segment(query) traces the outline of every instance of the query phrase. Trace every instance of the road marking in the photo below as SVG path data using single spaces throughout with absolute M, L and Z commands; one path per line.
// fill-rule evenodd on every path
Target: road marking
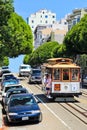
M 58 116 L 45 104 L 41 99 L 36 96 L 39 101 L 52 113 L 61 123 L 62 121 L 62 125 L 63 124 L 70 130 L 72 130 L 71 127 L 70 127 Z M 31 93 L 33 93 L 33 91 L 29 88 Z

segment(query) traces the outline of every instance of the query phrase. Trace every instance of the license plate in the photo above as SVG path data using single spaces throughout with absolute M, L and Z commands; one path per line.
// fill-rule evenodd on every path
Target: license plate
M 28 120 L 30 118 L 28 117 L 22 117 L 22 120 Z

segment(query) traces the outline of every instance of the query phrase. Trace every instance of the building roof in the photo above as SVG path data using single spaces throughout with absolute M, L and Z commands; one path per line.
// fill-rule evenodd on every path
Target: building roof
M 50 32 L 54 32 L 54 34 L 66 34 L 67 31 L 65 30 L 59 30 L 57 29 L 53 30 L 52 28 L 46 28 L 42 30 L 41 29 L 42 34 L 46 34 L 45 35 L 52 33 Z
M 46 35 L 51 33 L 53 29 L 51 28 L 46 28 L 42 30 L 41 29 L 42 34 L 46 34 Z
M 56 34 L 66 34 L 67 31 L 65 30 L 60 30 L 57 29 L 53 32 Z

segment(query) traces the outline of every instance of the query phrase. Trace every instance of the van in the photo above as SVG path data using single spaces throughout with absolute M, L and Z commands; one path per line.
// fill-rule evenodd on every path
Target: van
M 31 66 L 27 64 L 22 64 L 21 66 L 20 64 L 19 71 L 19 76 L 27 76 L 25 77 L 29 76 L 29 75 L 31 71 Z

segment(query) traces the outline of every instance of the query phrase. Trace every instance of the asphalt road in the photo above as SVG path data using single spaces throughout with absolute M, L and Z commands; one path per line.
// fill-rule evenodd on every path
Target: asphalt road
M 65 110 L 61 105 L 60 107 L 60 103 L 56 101 L 57 102 L 53 101 L 50 101 L 46 98 L 44 94 L 41 90 L 38 85 L 33 84 L 29 85 L 27 80 L 21 80 L 21 84 L 25 86 L 28 90 L 30 92 L 34 93 L 34 94 L 40 101 L 39 105 L 41 109 L 43 117 L 42 122 L 38 123 L 32 123 L 26 122 L 13 125 L 15 124 L 10 125 L 12 124 L 9 125 L 5 123 L 5 115 L 3 116 L 4 118 L 4 124 L 5 130 L 22 130 L 20 129 L 25 130 L 87 130 L 87 125 L 82 122 L 73 115 L 69 111 Z M 85 105 L 87 105 L 86 103 Z

